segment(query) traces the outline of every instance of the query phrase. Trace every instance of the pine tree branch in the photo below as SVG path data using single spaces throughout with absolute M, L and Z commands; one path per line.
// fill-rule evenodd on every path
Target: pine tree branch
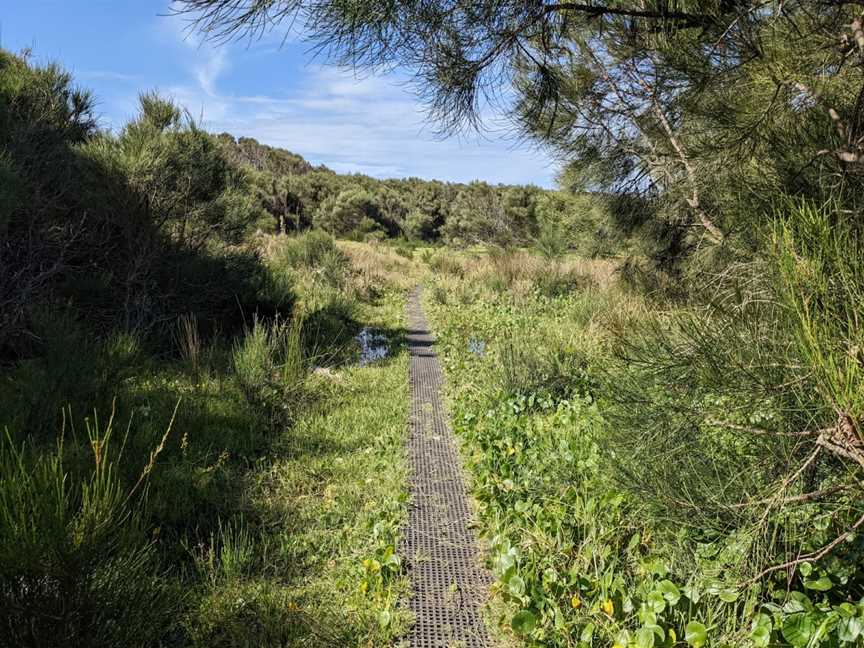
M 715 23 L 715 17 L 709 14 L 698 14 L 676 11 L 654 11 L 642 9 L 631 9 L 571 2 L 564 2 L 547 6 L 545 11 L 550 12 L 567 10 L 576 11 L 587 14 L 593 17 L 610 16 L 617 16 L 633 18 L 642 18 L 656 20 L 668 20 L 682 23 L 687 26 L 706 26 Z

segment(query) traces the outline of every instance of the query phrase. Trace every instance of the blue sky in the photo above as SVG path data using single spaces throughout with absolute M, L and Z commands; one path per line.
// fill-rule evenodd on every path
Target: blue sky
M 169 0 L 0 0 L 3 48 L 16 51 L 29 47 L 36 62 L 57 61 L 73 73 L 79 84 L 95 91 L 102 125 L 117 127 L 135 113 L 137 93 L 154 88 L 183 104 L 208 130 L 252 137 L 271 145 L 286 148 L 341 172 L 360 172 L 379 177 L 415 176 L 465 182 L 476 179 L 494 182 L 552 185 L 555 168 L 552 160 L 540 151 L 506 133 L 503 120 L 490 113 L 487 133 L 439 139 L 402 74 L 360 77 L 315 60 L 302 40 L 274 31 L 262 39 L 219 46 L 199 42 L 180 17 L 169 16 Z

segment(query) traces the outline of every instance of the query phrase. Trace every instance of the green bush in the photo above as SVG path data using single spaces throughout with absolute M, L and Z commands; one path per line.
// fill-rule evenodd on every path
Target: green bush
M 409 260 L 413 260 L 416 247 L 414 244 L 407 240 L 401 238 L 394 241 L 393 248 L 397 254 Z
M 590 289 L 596 286 L 593 278 L 572 268 L 567 268 L 556 262 L 551 262 L 533 277 L 533 282 L 535 287 L 540 294 L 546 297 L 553 298 L 560 297 L 576 291 Z
M 293 237 L 288 238 L 280 242 L 280 246 L 274 257 L 275 264 L 279 266 L 283 265 L 294 268 L 317 268 L 325 258 L 339 252 L 334 239 L 330 234 L 320 230 L 313 230 Z
M 0 51 L 0 174 L 6 180 L 0 193 L 0 224 L 5 242 L 0 253 L 0 351 L 17 358 L 27 354 L 38 311 L 62 303 L 77 311 L 77 318 L 102 331 L 119 329 L 170 342 L 171 324 L 179 314 L 192 312 L 214 329 L 237 330 L 240 310 L 273 312 L 286 304 L 263 303 L 264 268 L 255 255 L 226 249 L 244 238 L 256 216 L 246 175 L 231 165 L 212 136 L 199 129 L 177 106 L 152 94 L 141 95 L 139 115 L 116 134 L 96 131 L 90 95 L 74 87 L 70 75 L 52 65 L 39 67 L 22 58 Z M 275 300 L 283 301 L 289 296 L 284 290 Z
M 535 241 L 535 246 L 537 250 L 542 256 L 548 260 L 556 260 L 561 258 L 568 252 L 569 244 L 565 234 L 558 226 L 551 224 L 546 224 L 540 228 L 540 233 Z
M 303 323 L 298 317 L 288 322 L 277 320 L 266 324 L 256 318 L 244 337 L 234 345 L 233 366 L 237 381 L 250 404 L 268 407 L 272 415 L 292 416 L 302 403 L 304 382 L 307 374 L 307 367 L 303 347 Z
M 140 481 L 128 490 L 117 477 L 121 451 L 115 451 L 116 440 L 112 439 L 112 419 L 102 428 L 96 415 L 86 423 L 92 465 L 71 470 L 75 463 L 61 441 L 54 452 L 14 445 L 7 435 L 0 439 L 0 644 L 12 646 L 34 645 L 114 647 L 154 645 L 167 636 L 176 622 L 182 599 L 160 570 L 141 510 L 144 481 L 153 464 L 144 465 Z
M 271 259 L 269 264 L 272 274 L 276 277 L 287 277 L 291 275 L 291 270 L 300 271 L 304 276 L 312 278 L 313 283 L 333 289 L 341 288 L 346 282 L 350 263 L 347 257 L 337 246 L 332 236 L 319 230 L 314 230 L 280 241 L 280 246 Z

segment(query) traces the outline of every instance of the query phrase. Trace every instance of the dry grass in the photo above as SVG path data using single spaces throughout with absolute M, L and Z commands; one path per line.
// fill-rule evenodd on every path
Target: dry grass
M 283 245 L 285 238 L 279 235 L 267 234 L 259 233 L 254 239 L 251 246 L 258 251 L 265 260 L 272 260 L 277 252 Z
M 480 287 L 493 292 L 507 292 L 517 298 L 527 296 L 537 290 L 552 295 L 580 289 L 595 288 L 605 291 L 617 283 L 617 261 L 608 259 L 589 259 L 570 257 L 560 260 L 548 260 L 525 251 L 519 251 L 459 254 L 447 251 L 439 251 L 427 260 L 429 268 L 438 281 L 445 277 L 465 279 L 468 286 Z
M 411 288 L 421 280 L 423 275 L 420 264 L 399 254 L 389 246 L 375 242 L 340 241 L 336 241 L 336 247 L 348 260 L 348 267 L 342 272 L 344 284 L 342 286 L 346 294 L 353 295 L 362 300 L 372 298 L 380 294 L 385 287 Z M 278 235 L 261 235 L 255 242 L 256 248 L 265 260 L 272 261 L 278 257 L 280 251 L 289 239 Z M 315 277 L 308 272 L 298 272 L 295 281 L 308 290 L 310 282 L 314 283 Z
M 388 285 L 407 289 L 418 283 L 422 276 L 421 268 L 417 263 L 400 255 L 388 246 L 372 242 L 364 242 L 338 241 L 338 247 L 349 257 L 351 264 L 351 281 L 355 290 L 362 295 L 370 294 L 381 287 Z

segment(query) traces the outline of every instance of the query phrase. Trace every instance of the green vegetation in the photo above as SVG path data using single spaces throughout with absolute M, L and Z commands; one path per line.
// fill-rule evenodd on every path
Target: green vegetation
M 108 339 L 92 350 L 69 337 L 51 342 L 59 347 L 44 356 L 22 360 L 5 370 L 2 395 L 4 430 L 0 474 L 0 575 L 2 579 L 2 643 L 12 645 L 323 645 L 381 645 L 403 630 L 407 619 L 395 606 L 406 586 L 394 548 L 407 500 L 403 445 L 408 413 L 407 359 L 399 343 L 404 292 L 390 286 L 374 302 L 354 302 L 356 320 L 339 322 L 350 330 L 331 340 L 317 323 L 321 310 L 289 322 L 256 320 L 233 341 L 196 339 L 196 321 L 182 320 L 183 351 L 177 358 L 149 354 L 132 338 Z M 387 333 L 393 353 L 386 361 L 356 368 L 353 332 L 361 321 Z M 382 253 L 365 251 L 377 265 L 405 263 Z M 97 358 L 77 358 L 74 347 Z M 114 402 L 102 409 L 100 393 Z M 54 413 L 50 403 L 69 403 Z
M 403 632 L 409 619 L 395 604 L 407 589 L 395 548 L 407 501 L 403 445 L 408 413 L 407 359 L 401 340 L 405 289 L 413 283 L 414 265 L 388 248 L 338 243 L 317 229 L 290 239 L 257 233 L 268 214 L 260 207 L 253 174 L 173 104 L 149 93 L 140 97 L 140 115 L 114 135 L 96 130 L 89 95 L 75 88 L 68 74 L 0 51 L 0 157 L 3 175 L 0 228 L 0 643 L 4 646 L 106 646 L 383 645 Z M 357 332 L 366 325 L 386 335 L 391 355 L 368 366 L 358 366 Z
M 181 0 L 206 35 L 225 38 L 248 33 L 271 20 L 300 19 L 307 35 L 344 65 L 409 69 L 439 126 L 451 131 L 477 123 L 490 97 L 503 103 L 520 132 L 557 152 L 565 163 L 560 185 L 571 192 L 605 190 L 610 226 L 582 245 L 623 252 L 617 283 L 563 276 L 563 246 L 548 225 L 531 232 L 548 264 L 497 249 L 467 264 L 449 252 L 424 258 L 438 275 L 431 294 L 446 344 L 455 411 L 474 478 L 510 627 L 530 644 L 651 646 L 838 646 L 863 643 L 861 470 L 864 466 L 861 334 L 862 89 L 858 69 L 864 60 L 861 3 L 844 0 L 809 2 L 621 0 L 553 3 L 489 0 L 442 3 L 304 2 L 250 4 L 221 0 Z M 520 236 L 524 202 L 490 198 L 454 202 L 454 215 L 443 227 L 450 240 L 506 247 Z
M 511 0 L 429 3 L 178 0 L 211 38 L 256 33 L 276 20 L 300 18 L 307 36 L 350 66 L 409 68 L 445 131 L 476 122 L 488 96 L 505 101 L 520 132 L 553 149 L 564 161 L 559 190 L 340 175 L 253 140 L 205 133 L 177 106 L 153 94 L 141 95 L 139 115 L 114 135 L 97 129 L 90 99 L 61 69 L 0 52 L 0 546 L 0 644 L 43 645 L 61 636 L 66 645 L 385 645 L 409 622 L 394 604 L 407 588 L 394 547 L 405 506 L 406 359 L 399 342 L 403 293 L 426 267 L 428 305 L 443 351 L 455 428 L 462 441 L 495 582 L 493 608 L 503 640 L 525 645 L 631 648 L 838 647 L 864 644 L 864 499 L 864 411 L 861 66 L 864 61 L 861 3 L 841 0 L 534 3 Z M 395 353 L 376 365 L 358 367 L 355 334 L 369 324 L 386 334 Z
M 858 646 L 864 617 L 860 541 L 855 533 L 861 514 L 857 469 L 849 456 L 832 457 L 834 404 L 841 398 L 852 412 L 861 393 L 858 361 L 826 340 L 855 340 L 860 333 L 845 307 L 855 300 L 857 263 L 837 254 L 855 244 L 846 232 L 827 229 L 824 212 L 802 206 L 796 217 L 797 230 L 782 226 L 775 235 L 780 273 L 772 279 L 777 301 L 752 302 L 745 314 L 724 312 L 720 300 L 709 308 L 659 303 L 636 294 L 601 262 L 542 261 L 524 256 L 451 258 L 427 298 L 443 352 L 455 429 L 461 437 L 494 573 L 497 615 L 503 631 L 536 646 Z M 582 276 L 577 289 L 549 294 L 541 279 L 565 263 Z
M 256 225 L 268 233 L 299 232 L 313 227 L 324 230 L 338 237 L 357 240 L 396 239 L 422 243 L 444 243 L 458 247 L 487 243 L 504 246 L 531 245 L 542 231 L 555 231 L 563 248 L 594 256 L 608 256 L 626 247 L 626 237 L 611 233 L 614 228 L 608 207 L 612 198 L 599 194 L 544 190 L 531 186 L 495 186 L 482 182 L 453 184 L 416 178 L 380 180 L 359 174 L 339 175 L 324 167 L 313 167 L 295 154 L 263 145 L 250 138 L 235 139 L 226 133 L 216 137 L 227 158 L 246 173 L 254 186 L 257 205 L 265 213 Z M 606 246 L 595 243 L 594 235 L 600 231 Z

